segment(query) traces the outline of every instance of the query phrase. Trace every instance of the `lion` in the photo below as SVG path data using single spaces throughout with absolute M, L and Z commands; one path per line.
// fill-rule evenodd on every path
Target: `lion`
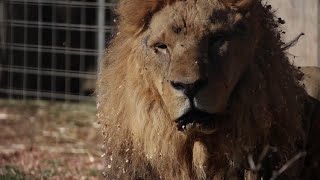
M 281 40 L 282 31 L 277 30 L 281 22 L 276 19 L 269 5 L 265 5 L 259 0 L 120 0 L 117 9 L 117 30 L 107 49 L 98 78 L 97 93 L 98 121 L 102 124 L 105 146 L 106 168 L 105 175 L 107 179 L 243 179 L 247 173 L 266 179 L 275 178 L 274 172 L 285 166 L 289 160 L 306 151 L 310 144 L 308 140 L 309 130 L 309 119 L 315 116 L 309 107 L 315 107 L 301 84 L 303 74 L 289 62 L 283 49 L 284 44 Z M 278 178 L 299 179 L 313 173 L 305 171 L 304 158 L 300 157 L 283 172 L 277 174 Z M 266 147 L 272 147 L 264 158 L 260 158 Z M 252 161 L 260 164 L 259 168 L 253 168 Z

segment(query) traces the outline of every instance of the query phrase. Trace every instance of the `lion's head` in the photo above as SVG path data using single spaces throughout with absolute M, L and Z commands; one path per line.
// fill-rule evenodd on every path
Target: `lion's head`
M 236 11 L 231 11 L 223 4 L 218 1 L 182 1 L 165 7 L 153 16 L 147 28 L 143 33 L 140 40 L 143 44 L 140 50 L 144 56 L 138 63 L 144 73 L 152 82 L 159 97 L 171 120 L 176 121 L 182 125 L 192 122 L 208 118 L 212 115 L 222 113 L 225 111 L 231 93 L 251 59 L 253 59 L 259 32 L 255 24 L 250 18 L 245 18 L 243 14 Z
M 98 93 L 99 119 L 103 124 L 110 170 L 108 177 L 116 176 L 131 178 L 140 177 L 144 178 L 161 177 L 166 179 L 213 178 L 237 176 L 247 168 L 246 156 L 250 154 L 257 155 L 265 145 L 271 144 L 279 148 L 279 157 L 275 158 L 279 165 L 298 151 L 295 144 L 303 142 L 302 117 L 304 92 L 298 83 L 299 72 L 290 65 L 281 49 L 280 33 L 275 30 L 278 25 L 269 9 L 258 0 L 141 0 L 137 1 L 121 0 L 118 7 L 118 33 L 111 42 L 106 55 L 106 60 L 99 76 Z

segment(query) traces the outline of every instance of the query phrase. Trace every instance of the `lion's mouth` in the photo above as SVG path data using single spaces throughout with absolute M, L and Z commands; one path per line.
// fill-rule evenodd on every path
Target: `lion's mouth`
M 176 120 L 178 130 L 181 131 L 185 131 L 191 129 L 199 129 L 212 131 L 215 129 L 215 125 L 214 120 L 215 115 L 203 111 L 197 110 L 192 110 L 182 116 Z

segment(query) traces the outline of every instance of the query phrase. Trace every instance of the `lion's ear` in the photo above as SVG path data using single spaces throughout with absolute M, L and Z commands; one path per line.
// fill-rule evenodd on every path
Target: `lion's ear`
M 250 8 L 259 0 L 220 0 L 223 4 L 230 8 L 239 12 L 246 12 L 250 10 Z
M 148 24 L 153 14 L 158 11 L 163 7 L 174 2 L 175 0 L 120 0 L 116 11 L 120 19 L 121 23 L 122 24 L 126 26 L 125 30 L 130 32 L 139 31 L 139 29 L 143 28 L 146 24 Z

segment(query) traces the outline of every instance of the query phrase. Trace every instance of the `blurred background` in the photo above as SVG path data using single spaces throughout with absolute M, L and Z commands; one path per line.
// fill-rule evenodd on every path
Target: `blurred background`
M 1 66 L 0 97 L 10 99 L 32 99 L 74 101 L 80 101 L 93 99 L 89 96 L 93 93 L 94 82 L 99 61 L 112 31 L 113 18 L 112 11 L 113 4 L 110 1 L 100 0 L 3 0 L 0 5 L 1 13 L 0 17 L 1 23 L 1 40 Z
M 296 38 L 300 33 L 304 33 L 305 35 L 301 37 L 297 44 L 293 47 L 288 50 L 288 55 L 294 64 L 298 66 L 320 66 L 320 48 L 319 44 L 320 40 L 320 0 L 309 0 L 305 1 L 301 0 L 269 0 L 264 1 L 272 5 L 276 15 L 280 17 L 286 21 L 282 28 L 286 33 L 283 38 L 284 42 L 288 42 Z
M 101 134 L 96 118 L 94 90 L 97 71 L 106 45 L 111 36 L 114 22 L 114 17 L 112 12 L 114 5 L 111 0 L 0 0 L 0 179 L 32 179 L 36 178 L 63 179 L 101 179 L 103 166 L 101 155 L 103 157 Z
M 113 32 L 114 18 L 112 11 L 115 1 L 109 0 L 0 0 L 0 179 L 32 179 L 36 178 L 53 179 L 101 179 L 104 165 L 101 159 L 104 155 L 102 151 L 103 147 L 99 127 L 95 120 L 95 103 L 94 90 L 96 77 L 105 47 Z M 267 3 L 272 5 L 276 15 L 287 21 L 282 28 L 286 33 L 283 38 L 284 42 L 289 42 L 303 32 L 305 36 L 301 37 L 297 45 L 288 50 L 288 56 L 293 63 L 298 66 L 320 66 L 320 0 L 310 0 L 306 1 L 298 0 L 268 0 Z

